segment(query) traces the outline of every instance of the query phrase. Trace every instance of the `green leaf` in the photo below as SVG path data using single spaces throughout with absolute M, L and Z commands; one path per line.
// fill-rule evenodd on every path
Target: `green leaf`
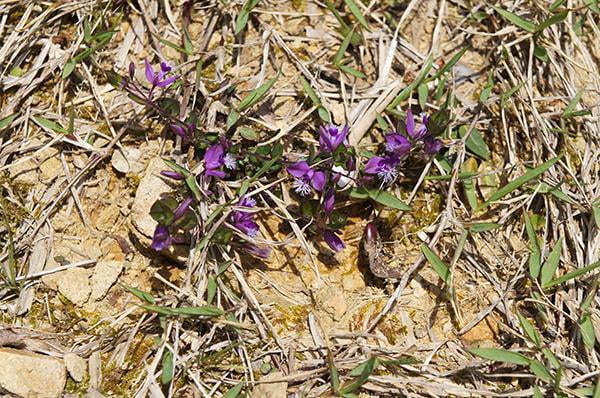
M 593 350 L 596 340 L 595 332 L 592 320 L 589 314 L 584 314 L 579 321 L 579 326 L 582 339 L 585 345 L 589 350 Z
M 594 390 L 593 394 L 593 398 L 600 398 L 600 376 L 597 380 Z M 597 12 L 600 13 L 600 10 Z
M 153 204 L 150 210 L 150 215 L 155 221 L 161 225 L 165 226 L 170 225 L 174 218 L 173 212 L 177 208 L 178 204 L 174 198 L 170 197 L 166 197 L 158 200 Z
M 582 268 L 577 269 L 562 276 L 550 282 L 544 286 L 544 289 L 548 289 L 578 277 L 586 273 L 594 270 L 600 266 L 600 260 L 594 263 Z
M 428 96 L 428 89 L 427 84 L 423 83 L 417 87 L 418 101 L 419 105 L 421 109 L 425 109 Z
M 507 102 L 517 91 L 521 89 L 525 83 L 523 82 L 513 87 L 509 90 L 501 95 L 500 102 L 500 104 L 501 108 L 505 108 Z
M 69 77 L 74 70 L 76 65 L 76 63 L 71 60 L 72 61 L 67 62 L 64 67 L 61 75 L 62 79 L 65 79 Z
M 365 364 L 360 365 L 361 371 L 358 377 L 349 384 L 341 388 L 341 394 L 348 394 L 353 392 L 359 389 L 368 379 L 373 373 L 380 364 L 376 357 L 371 357 L 371 358 L 364 363 Z
M 352 37 L 354 33 L 354 29 L 352 29 L 344 38 L 339 48 L 334 57 L 333 63 L 337 65 L 338 65 L 343 58 L 347 49 L 351 42 Z
M 477 223 L 473 224 L 469 227 L 469 231 L 472 233 L 478 233 L 490 231 L 495 229 L 501 226 L 501 224 L 495 223 L 489 223 L 483 222 L 481 223 Z
M 235 125 L 235 123 L 239 120 L 240 116 L 240 113 L 239 113 L 235 110 L 232 109 L 229 114 L 227 118 L 226 125 L 226 129 L 228 130 Z
M 535 57 L 539 59 L 541 61 L 546 63 L 550 61 L 546 48 L 544 46 L 535 44 L 534 49 L 534 53 Z
M 482 103 L 486 102 L 489 98 L 491 94 L 494 84 L 493 71 L 489 71 L 488 73 L 487 82 L 482 91 L 479 98 Z
M 300 83 L 304 91 L 311 100 L 314 105 L 320 105 L 321 101 L 317 94 L 308 81 L 301 75 L 300 74 L 299 79 Z
M 595 222 L 598 229 L 600 229 L 600 202 L 596 202 L 596 203 L 592 205 L 592 210 Z
M 330 376 L 330 382 L 332 389 L 336 394 L 340 394 L 340 382 L 339 373 L 335 364 L 333 357 L 333 355 L 329 349 L 327 352 L 327 362 L 329 370 Z
M 249 18 L 250 13 L 254 7 L 258 4 L 260 0 L 246 0 L 241 10 L 236 19 L 235 26 L 235 35 L 239 34 L 246 26 Z
M 323 106 L 319 106 L 317 110 L 319 116 L 323 121 L 327 123 L 331 123 L 331 117 L 329 111 Z
M 528 213 L 527 210 L 524 210 L 524 215 L 526 230 L 530 244 L 529 270 L 530 274 L 532 278 L 537 279 L 539 275 L 541 267 L 541 250 L 538 238 Z
M 162 359 L 162 369 L 161 380 L 163 385 L 168 385 L 172 381 L 174 374 L 173 359 L 173 355 L 171 351 L 165 348 Z
M 63 134 L 68 134 L 68 131 L 56 122 L 46 119 L 40 116 L 34 116 L 33 119 L 36 123 L 37 124 L 44 128 Z
M 583 91 L 579 91 L 575 96 L 569 103 L 563 112 L 562 116 L 566 119 L 571 118 L 576 116 L 580 116 L 590 114 L 590 111 L 585 110 L 581 111 L 577 111 L 575 110 L 582 97 L 583 93 Z
M 536 33 L 536 25 L 530 21 L 527 20 L 511 12 L 495 6 L 492 6 L 496 12 L 497 12 L 504 18 L 513 24 L 521 28 L 530 33 Z
M 84 42 L 89 44 L 91 42 L 92 36 L 92 31 L 90 26 L 90 22 L 88 17 L 83 18 L 83 28 L 84 38 Z
M 251 92 L 245 97 L 241 101 L 238 106 L 238 111 L 241 112 L 251 107 L 263 99 L 264 97 L 273 86 L 279 77 L 280 73 L 278 72 L 276 76 L 259 87 Z
M 172 161 L 167 159 L 163 159 L 166 165 L 174 171 L 184 176 L 185 177 L 187 177 L 191 175 L 190 171 L 189 171 L 183 167 Z
M 196 200 L 201 201 L 202 199 L 202 195 L 199 188 L 198 183 L 195 176 L 191 174 L 185 178 L 185 182 L 188 187 L 193 194 Z
M 548 362 L 554 369 L 558 369 L 562 367 L 559 361 L 552 351 L 545 347 L 542 347 L 542 352 L 546 358 Z
M 207 304 L 211 304 L 214 299 L 215 295 L 216 295 L 217 285 L 215 278 L 211 277 L 210 276 L 207 280 Z
M 344 0 L 344 1 L 352 13 L 358 21 L 364 28 L 368 30 L 370 29 L 368 24 L 360 9 L 354 0 Z
M 254 130 L 248 127 L 243 126 L 239 130 L 240 134 L 244 139 L 252 141 L 257 141 L 259 138 L 258 133 Z
M 473 354 L 482 358 L 500 362 L 510 363 L 520 365 L 529 365 L 530 360 L 521 354 L 502 349 L 492 348 L 473 348 L 468 350 Z
M 592 11 L 597 14 L 600 14 L 600 8 L 599 1 L 597 0 L 585 0 L 585 5 Z
M 518 311 L 516 313 L 519 320 L 520 324 L 528 338 L 538 347 L 540 347 L 542 343 L 542 339 L 540 335 L 531 323 Z
M 566 12 L 561 12 L 553 15 L 542 22 L 536 27 L 535 32 L 536 33 L 540 33 L 540 32 L 554 24 L 562 22 L 567 16 L 568 12 L 564 11 Z
M 336 66 L 342 71 L 346 73 L 354 76 L 359 78 L 363 78 L 363 79 L 367 77 L 364 73 L 353 68 L 342 64 L 337 64 Z
M 149 293 L 136 288 L 124 285 L 125 289 L 127 290 L 135 296 L 144 301 L 150 304 L 155 304 L 155 300 L 153 296 Z
M 395 196 L 385 191 L 380 191 L 376 188 L 369 188 L 361 187 L 359 188 L 353 188 L 348 192 L 349 196 L 359 199 L 363 199 L 370 198 L 375 201 L 385 206 L 395 209 L 403 211 L 408 211 L 412 208 L 406 204 Z
M 485 160 L 489 160 L 490 151 L 488 146 L 485 142 L 481 134 L 477 128 L 473 128 L 470 134 L 465 143 L 466 147 L 470 152 L 479 157 Z M 459 129 L 459 137 L 464 138 L 468 131 L 467 126 L 461 126 Z
M 562 237 L 556 243 L 542 267 L 541 271 L 540 280 L 542 287 L 545 287 L 553 278 L 559 265 L 561 252 L 562 242 Z
M 0 119 L 0 130 L 2 130 L 7 127 L 16 119 L 18 115 L 17 113 L 14 113 L 2 119 Z
M 502 198 L 508 194 L 514 191 L 526 183 L 542 174 L 546 171 L 562 158 L 563 155 L 559 155 L 559 156 L 552 159 L 533 169 L 529 170 L 523 175 L 510 182 L 496 191 L 495 193 L 490 196 L 488 200 L 483 203 L 479 206 L 478 210 L 482 210 L 488 206 L 492 203 Z
M 243 381 L 230 389 L 221 397 L 224 398 L 235 398 L 239 397 L 244 386 L 244 385 Z
M 534 387 L 534 392 L 533 397 L 536 398 L 544 398 L 543 394 L 537 385 L 535 386 Z
M 452 274 L 448 267 L 442 261 L 426 244 L 421 246 L 421 250 L 424 255 L 435 271 L 440 277 L 447 286 L 451 286 L 451 282 Z
M 224 311 L 219 308 L 212 306 L 206 305 L 208 306 L 186 307 L 180 307 L 171 309 L 174 314 L 178 315 L 195 316 L 199 316 L 214 317 L 223 315 Z
M 543 363 L 538 360 L 531 360 L 529 367 L 536 377 L 548 383 L 550 383 L 551 382 L 553 378 L 551 374 L 547 368 L 545 367 Z

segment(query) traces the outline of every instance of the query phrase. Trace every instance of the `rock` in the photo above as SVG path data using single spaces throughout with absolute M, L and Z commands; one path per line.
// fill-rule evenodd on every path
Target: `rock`
M 126 147 L 119 149 L 115 150 L 111 159 L 111 163 L 114 168 L 118 171 L 124 174 L 133 173 L 137 174 L 143 171 L 144 165 L 141 161 L 142 156 L 142 152 L 140 149 L 133 147 Z
M 32 159 L 28 159 L 22 162 L 14 163 L 10 168 L 10 178 L 16 183 L 27 185 L 34 185 L 38 183 L 37 169 L 37 165 Z
M 76 354 L 72 353 L 67 353 L 64 357 L 64 361 L 67 370 L 70 376 L 77 382 L 82 382 L 87 372 L 87 362 Z
M 63 167 L 61 162 L 59 159 L 59 151 L 54 148 L 47 148 L 46 150 L 42 151 L 38 157 L 40 162 L 39 168 L 41 175 L 42 182 L 47 183 L 51 181 L 63 172 Z
M 251 394 L 251 398 L 286 398 L 287 392 L 288 382 L 275 382 L 273 383 L 269 383 L 259 384 L 255 386 Z M 283 375 L 278 372 L 274 372 L 261 378 L 260 381 L 263 382 L 280 379 Z
M 168 168 L 160 157 L 156 157 L 150 160 L 150 161 L 143 177 L 138 186 L 132 207 L 130 218 L 132 227 L 132 231 L 143 245 L 150 247 L 152 239 L 157 223 L 150 215 L 150 210 L 153 204 L 167 193 L 173 190 L 161 176 L 159 172 Z M 184 263 L 189 253 L 189 249 L 184 245 L 173 245 L 170 249 L 161 252 L 166 256 L 176 261 Z
M 103 298 L 110 288 L 116 281 L 119 275 L 122 271 L 124 267 L 124 263 L 119 261 L 108 261 L 97 263 L 93 270 L 93 273 L 90 280 L 91 288 L 91 293 L 90 300 L 99 300 Z
M 6 391 L 12 394 L 23 397 L 58 397 L 62 395 L 66 381 L 66 368 L 62 361 L 56 358 L 19 350 L 7 348 L 0 348 L 0 390 Z
M 52 274 L 42 277 L 42 281 L 52 289 L 57 290 L 73 303 L 80 306 L 86 303 L 91 292 L 90 283 L 89 279 L 91 274 L 90 270 L 78 267 L 80 268 L 73 268 L 54 274 Z

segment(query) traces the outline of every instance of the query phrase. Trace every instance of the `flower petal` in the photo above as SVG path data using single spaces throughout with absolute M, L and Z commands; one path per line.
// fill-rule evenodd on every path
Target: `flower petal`
M 183 180 L 185 179 L 183 175 L 177 172 L 169 170 L 164 170 L 159 173 L 162 175 L 162 176 L 176 180 Z
M 325 230 L 323 235 L 324 237 L 325 242 L 328 244 L 331 249 L 337 252 L 345 248 L 345 245 L 342 239 L 336 235 L 333 231 L 329 230 Z
M 297 162 L 290 165 L 286 168 L 287 172 L 293 176 L 299 178 L 310 172 L 311 170 L 310 166 L 304 161 L 300 161 L 302 162 Z
M 170 85 L 177 80 L 178 76 L 172 76 L 156 83 L 156 86 L 161 87 L 166 87 Z
M 324 172 L 320 171 L 315 171 L 311 179 L 311 184 L 314 189 L 319 192 L 320 192 L 324 189 L 326 181 L 326 175 Z
M 415 132 L 415 123 L 414 116 L 411 109 L 408 109 L 406 116 L 405 124 L 407 133 L 410 137 L 415 138 L 414 136 Z
M 206 169 L 215 169 L 220 167 L 223 165 L 224 149 L 221 144 L 214 144 L 208 148 L 204 154 L 203 159 L 206 164 Z
M 144 60 L 145 64 L 145 76 L 149 83 L 154 84 L 155 82 L 155 75 L 151 65 L 148 61 L 147 59 Z
M 365 166 L 365 173 L 370 174 L 376 174 L 378 173 L 381 166 L 384 161 L 384 158 L 376 156 L 370 158 Z
M 323 209 L 326 214 L 331 214 L 333 211 L 335 203 L 335 194 L 334 189 L 330 188 L 327 192 L 324 199 L 323 205 Z
M 161 251 L 170 247 L 172 242 L 172 239 L 168 230 L 165 226 L 158 225 L 155 230 L 152 241 L 151 248 L 157 251 Z
M 183 200 L 175 210 L 173 213 L 174 215 L 174 220 L 176 220 L 182 217 L 189 208 L 192 202 L 193 202 L 193 198 L 190 196 Z

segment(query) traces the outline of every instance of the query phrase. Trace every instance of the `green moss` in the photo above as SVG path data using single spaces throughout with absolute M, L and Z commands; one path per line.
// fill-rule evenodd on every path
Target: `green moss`
M 279 326 L 284 329 L 289 330 L 293 330 L 304 329 L 306 320 L 309 310 L 308 306 L 302 305 L 295 305 L 284 307 L 279 305 L 275 305 L 275 309 L 278 311 L 279 316 L 273 320 L 273 324 Z

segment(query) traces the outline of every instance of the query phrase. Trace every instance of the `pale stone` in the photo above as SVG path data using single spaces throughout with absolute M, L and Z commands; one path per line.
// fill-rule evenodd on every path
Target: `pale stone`
M 70 301 L 78 306 L 84 305 L 90 295 L 91 291 L 89 280 L 91 273 L 89 270 L 82 268 L 72 268 L 58 273 L 45 276 L 41 279 L 45 284 L 51 288 L 57 290 Z
M 58 397 L 62 395 L 66 381 L 66 369 L 64 363 L 59 359 L 43 355 L 36 354 L 25 351 L 7 348 L 0 348 L 0 390 L 2 390 L 21 397 L 32 398 L 45 398 Z
M 119 275 L 122 271 L 124 267 L 124 263 L 119 261 L 108 261 L 104 262 L 100 262 L 95 266 L 90 280 L 91 286 L 91 293 L 90 300 L 99 300 L 104 297 L 110 288 L 116 281 Z
M 287 392 L 288 383 L 284 381 L 283 382 L 279 382 L 259 384 L 255 386 L 251 394 L 251 398 L 286 398 Z M 260 381 L 263 382 L 280 379 L 284 376 L 278 372 L 274 372 L 261 378 Z
M 119 149 L 115 150 L 111 159 L 111 163 L 114 168 L 118 171 L 124 174 L 131 173 L 139 173 L 143 171 L 144 165 L 141 161 L 142 156 L 142 152 L 140 149 L 132 147 L 126 147 Z
M 16 183 L 27 185 L 34 185 L 38 183 L 37 169 L 37 165 L 32 159 L 29 159 L 12 164 L 9 170 L 10 178 Z
M 87 362 L 82 358 L 76 354 L 72 353 L 67 353 L 64 357 L 64 362 L 68 371 L 70 376 L 77 382 L 82 382 L 87 372 Z

